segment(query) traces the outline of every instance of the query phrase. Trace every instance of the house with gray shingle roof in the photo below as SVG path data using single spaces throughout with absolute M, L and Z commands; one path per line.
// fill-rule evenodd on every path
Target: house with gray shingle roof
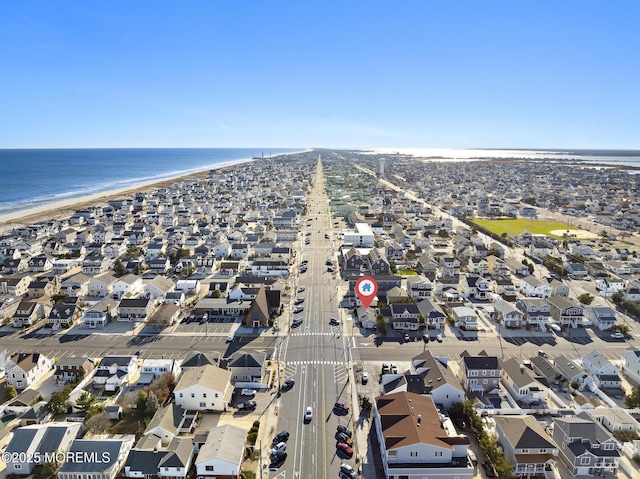
M 228 423 L 227 425 L 216 427 L 211 429 L 203 446 L 201 447 L 195 460 L 196 473 L 199 478 L 232 477 L 238 477 L 244 454 L 246 435 L 246 431 L 243 429 Z
M 517 358 L 511 358 L 501 363 L 502 370 L 501 375 L 502 383 L 513 398 L 526 404 L 530 404 L 545 401 L 548 396 L 548 387 L 537 380 L 534 375 L 532 370 L 522 365 Z
M 52 369 L 54 364 L 53 360 L 40 353 L 14 353 L 9 358 L 5 367 L 7 384 L 14 386 L 18 390 L 23 390 L 37 382 Z
M 156 476 L 161 477 L 185 478 L 188 471 L 193 461 L 194 453 L 193 443 L 191 438 L 174 438 L 166 449 L 144 449 L 139 446 L 131 450 L 128 455 L 124 468 L 124 473 L 125 477 L 135 478 Z
M 615 478 L 619 466 L 620 456 L 618 450 L 619 444 L 604 427 L 594 420 L 581 417 L 560 417 L 554 418 L 553 439 L 558 446 L 559 453 L 558 457 L 568 469 L 572 475 L 593 475 L 597 472 L 610 472 Z
M 512 466 L 514 476 L 529 477 L 535 475 L 545 475 L 548 466 L 555 464 L 558 453 L 558 446 L 548 436 L 542 427 L 533 416 L 494 416 L 498 439 L 504 450 L 505 457 Z
M 247 382 L 260 382 L 264 376 L 265 370 L 265 364 L 266 354 L 261 352 L 243 353 L 239 352 L 232 354 L 232 355 L 226 368 L 231 372 L 231 380 L 234 384 L 236 381 Z
M 92 439 L 78 439 L 74 440 L 68 452 L 76 457 L 83 457 L 83 461 L 66 461 L 58 471 L 58 479 L 85 479 L 89 477 L 99 477 L 103 479 L 114 479 L 123 467 L 128 454 L 134 443 L 135 435 L 124 435 L 118 438 Z

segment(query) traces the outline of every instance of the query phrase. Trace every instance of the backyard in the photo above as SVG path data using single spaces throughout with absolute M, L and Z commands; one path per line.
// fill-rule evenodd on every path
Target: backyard
M 563 234 L 568 231 L 570 236 L 584 239 L 598 236 L 581 229 L 576 229 L 570 225 L 562 222 L 549 220 L 525 219 L 490 219 L 478 218 L 473 220 L 474 223 L 499 236 L 505 233 L 509 236 L 516 236 L 526 232 L 545 235 L 555 239 L 563 239 Z

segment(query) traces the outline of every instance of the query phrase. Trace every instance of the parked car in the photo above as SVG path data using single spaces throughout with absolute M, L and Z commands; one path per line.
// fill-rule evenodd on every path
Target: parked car
M 349 406 L 347 405 L 343 402 L 339 401 L 334 404 L 334 409 L 338 412 L 342 413 L 343 414 L 347 414 L 349 411 Z
M 230 343 L 233 342 L 234 338 L 234 337 L 235 336 L 231 335 L 227 337 L 226 342 L 226 343 Z
M 493 478 L 498 477 L 497 476 L 494 469 L 492 464 L 487 461 L 482 461 L 481 465 L 485 472 L 486 476 L 490 478 Z
M 340 323 L 337 317 L 331 317 L 329 323 L 331 325 L 339 325 Z
M 390 370 L 391 374 L 396 374 L 398 373 L 398 369 L 396 364 L 392 363 L 390 365 Z
M 390 372 L 390 368 L 388 364 L 386 363 L 382 363 L 382 374 L 388 373 Z
M 339 442 L 347 444 L 351 446 L 353 445 L 353 440 L 348 436 L 342 433 L 337 433 L 336 436 L 336 438 L 338 441 Z
M 257 391 L 258 390 L 245 388 L 241 390 L 241 395 L 244 396 L 255 396 L 257 393 Z
M 624 334 L 619 332 L 613 332 L 615 333 L 611 333 L 610 337 L 613 339 L 624 339 Z
M 424 334 L 423 333 L 422 338 L 425 343 L 428 343 L 430 339 L 428 335 L 429 334 Z
M 369 379 L 368 374 L 367 372 L 363 372 L 361 378 L 361 382 L 364 386 L 365 385 L 367 384 Z
M 304 302 L 305 298 L 303 297 L 298 297 L 300 298 L 296 298 L 295 303 L 297 305 L 298 305 Z
M 543 350 L 538 350 L 538 355 L 544 357 L 544 358 L 548 358 L 548 357 L 547 353 Z
M 342 425 L 338 425 L 337 427 L 337 431 L 338 433 L 342 433 L 350 437 L 352 436 L 352 431 L 350 431 L 347 427 L 347 426 Z
M 334 269 L 332 267 L 328 267 L 327 270 L 327 272 L 332 273 L 334 272 Z
M 293 326 L 297 326 L 301 324 L 302 324 L 304 318 L 302 317 L 297 317 L 299 318 L 295 318 L 292 323 Z
M 272 448 L 271 453 L 272 455 L 276 456 L 281 454 L 285 452 L 286 450 L 286 444 L 285 442 L 281 442 L 279 443 L 278 443 Z
M 282 430 L 284 431 L 281 431 L 277 434 L 276 435 L 273 440 L 273 444 L 277 444 L 288 441 L 290 434 L 287 430 Z
M 304 286 L 300 286 L 302 287 L 299 287 L 297 291 L 298 291 L 298 293 L 304 292 L 306 288 Z
M 336 449 L 350 458 L 353 454 L 353 449 L 348 445 L 344 443 L 338 442 L 336 446 Z
M 251 400 L 238 404 L 237 409 L 240 410 L 255 409 L 257 405 L 255 401 Z
M 410 338 L 409 334 L 405 332 L 403 336 L 403 341 L 406 342 L 410 342 Z
M 313 416 L 312 409 L 310 406 L 307 406 L 305 411 L 304 418 L 305 422 L 309 422 L 311 421 Z
M 287 391 L 293 388 L 295 381 L 292 379 L 289 379 L 285 380 L 281 388 L 281 391 Z
M 280 455 L 275 457 L 271 457 L 271 463 L 269 467 L 270 471 L 275 471 L 281 467 L 284 463 L 287 457 L 287 454 L 288 453 L 284 452 Z
M 295 313 L 299 313 L 303 311 L 304 309 L 304 307 L 302 306 L 296 306 L 293 311 L 294 315 Z
M 443 337 L 442 334 L 437 334 L 436 336 L 436 340 L 439 342 L 442 342 L 443 341 Z
M 340 467 L 340 473 L 350 479 L 354 479 L 357 478 L 357 474 L 353 467 L 347 464 L 342 463 Z

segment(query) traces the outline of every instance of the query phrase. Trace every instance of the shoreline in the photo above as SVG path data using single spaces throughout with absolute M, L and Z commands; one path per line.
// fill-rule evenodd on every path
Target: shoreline
M 183 175 L 155 180 L 130 186 L 50 202 L 37 207 L 17 211 L 0 215 L 0 236 L 10 233 L 13 228 L 35 224 L 43 221 L 63 219 L 69 217 L 78 209 L 106 204 L 110 200 L 133 196 L 137 193 L 154 191 L 160 188 L 184 181 L 188 179 L 200 179 L 207 178 L 210 171 L 219 171 L 232 168 L 244 164 L 259 161 L 259 159 L 252 159 L 233 160 L 217 166 L 212 166 L 202 170 Z

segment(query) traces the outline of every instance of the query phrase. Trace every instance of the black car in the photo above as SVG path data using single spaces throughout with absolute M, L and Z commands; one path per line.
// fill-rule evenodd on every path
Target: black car
M 293 379 L 287 379 L 283 384 L 281 388 L 281 391 L 287 391 L 294 387 L 295 382 Z
M 284 452 L 278 455 L 271 455 L 270 460 L 271 458 L 270 470 L 276 470 L 281 467 L 284 463 L 287 457 L 287 454 L 288 453 Z
M 352 435 L 352 431 L 349 430 L 346 426 L 342 425 L 338 425 L 337 428 L 337 432 L 340 433 L 347 435 L 349 437 L 353 436 Z
M 482 461 L 481 465 L 485 472 L 487 477 L 492 478 L 493 478 L 497 477 L 494 469 L 492 464 L 486 461 Z
M 337 413 L 347 414 L 349 411 L 349 406 L 348 406 L 343 402 L 339 401 L 334 404 L 334 408 Z
M 290 435 L 290 434 L 287 430 L 283 430 L 277 434 L 276 435 L 273 440 L 273 445 L 283 442 L 287 442 Z

